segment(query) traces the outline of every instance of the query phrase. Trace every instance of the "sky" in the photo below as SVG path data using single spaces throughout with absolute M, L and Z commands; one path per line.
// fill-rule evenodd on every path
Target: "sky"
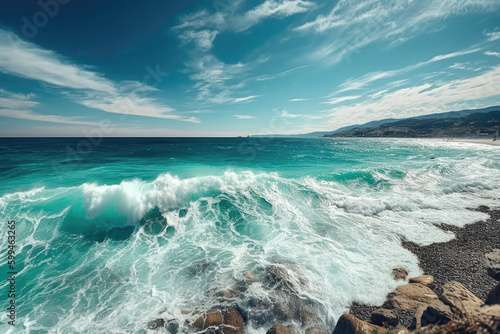
M 181 137 L 204 136 L 240 136 L 263 134 L 296 134 L 317 131 L 332 131 L 345 126 L 388 118 L 402 118 L 448 111 L 500 105 L 500 1 L 496 0 L 226 0 L 205 1 L 51 0 L 27 1 L 1 0 L 0 25 L 0 136 L 172 136 Z

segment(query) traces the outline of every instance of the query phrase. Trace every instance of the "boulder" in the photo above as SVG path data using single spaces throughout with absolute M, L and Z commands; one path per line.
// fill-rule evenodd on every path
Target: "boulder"
M 266 267 L 266 284 L 271 288 L 275 288 L 280 289 L 289 293 L 297 294 L 302 286 L 303 286 L 308 282 L 303 276 L 296 272 L 289 269 L 282 265 L 270 265 Z
M 222 324 L 223 320 L 223 316 L 221 311 L 217 310 L 211 310 L 201 315 L 192 323 L 192 327 L 193 327 L 199 330 L 204 330 L 212 326 L 219 326 Z
M 248 271 L 244 274 L 245 279 L 252 280 L 256 278 L 256 277 L 255 273 Z
M 241 314 L 236 310 L 232 308 L 228 308 L 224 313 L 223 323 L 221 326 L 221 334 L 242 334 L 244 331 L 244 320 Z
M 316 327 L 310 327 L 312 328 L 308 328 L 305 332 L 305 334 L 328 334 L 323 329 Z
M 334 330 L 333 330 L 332 334 L 373 334 L 375 331 L 380 334 L 385 333 L 386 329 L 382 327 L 363 321 L 350 314 L 343 314 L 339 319 Z
M 493 305 L 500 304 L 500 281 L 489 293 L 485 302 L 486 305 Z
M 491 316 L 496 317 L 500 319 L 500 305 L 493 305 L 489 306 L 484 306 L 479 309 L 479 315 Z
M 170 320 L 169 322 L 168 320 L 167 326 L 166 326 L 169 333 L 173 334 L 177 334 L 179 329 L 179 323 L 175 320 Z
M 371 314 L 371 319 L 370 319 L 373 324 L 384 327 L 395 327 L 397 326 L 399 322 L 399 318 L 395 311 L 393 310 L 386 309 L 382 308 L 380 308 L 376 310 Z
M 289 327 L 278 324 L 273 326 L 265 333 L 268 334 L 292 334 L 293 332 Z
M 443 304 L 441 305 L 436 304 L 427 307 L 423 312 L 421 318 L 421 326 L 424 327 L 430 325 L 440 325 L 445 324 L 454 319 L 454 316 L 449 306 Z
M 217 294 L 217 296 L 223 297 L 229 299 L 231 299 L 237 297 L 240 293 L 241 292 L 235 289 L 227 289 L 225 290 L 219 291 Z
M 413 277 L 409 279 L 409 282 L 412 283 L 418 283 L 423 285 L 428 286 L 432 285 L 434 282 L 434 277 L 430 275 L 420 275 L 422 276 Z
M 489 275 L 490 276 L 497 281 L 500 281 L 500 249 L 496 249 L 492 251 L 492 252 L 485 255 L 486 261 L 486 265 L 487 271 Z
M 319 321 L 316 311 L 313 305 L 307 304 L 305 305 L 301 305 L 299 308 L 299 318 L 303 326 L 308 325 L 315 323 L 318 323 Z
M 443 285 L 443 291 L 441 299 L 445 304 L 449 305 L 454 313 L 458 316 L 466 318 L 470 318 L 474 313 L 477 313 L 481 305 L 482 305 L 482 301 L 459 282 L 452 281 L 447 283 Z
M 408 271 L 404 268 L 394 268 L 392 271 L 392 275 L 393 277 L 396 281 L 401 280 L 405 281 L 408 275 Z
M 166 320 L 159 318 L 161 319 L 156 319 L 151 321 L 146 324 L 148 325 L 146 325 L 148 329 L 153 330 L 159 329 L 165 327 L 166 322 L 164 321 Z

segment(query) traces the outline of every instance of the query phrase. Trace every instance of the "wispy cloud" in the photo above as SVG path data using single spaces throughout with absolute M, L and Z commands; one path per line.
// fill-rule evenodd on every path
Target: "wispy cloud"
M 208 50 L 213 47 L 213 42 L 216 37 L 218 32 L 214 30 L 207 30 L 197 31 L 189 30 L 182 33 L 179 37 L 184 45 L 192 41 L 196 43 L 199 48 Z
M 253 95 L 251 96 L 236 98 L 231 102 L 235 103 L 250 102 L 256 98 L 260 96 L 258 95 Z
M 285 71 L 283 71 L 277 74 L 271 75 L 264 75 L 256 77 L 256 80 L 259 81 L 273 80 L 274 79 L 285 76 L 293 72 L 304 68 L 310 67 L 313 65 L 303 65 L 301 66 L 295 67 Z
M 499 57 L 500 59 L 500 52 L 491 51 L 487 51 L 483 54 L 490 56 L 492 56 Z
M 237 115 L 239 114 L 233 116 L 237 118 L 237 119 L 244 120 L 254 119 L 256 118 L 255 116 L 247 115 Z
M 416 70 L 433 63 L 479 52 L 483 49 L 480 48 L 470 48 L 442 55 L 438 55 L 428 60 L 399 69 L 395 70 L 372 72 L 366 74 L 358 78 L 348 79 L 338 87 L 341 88 L 335 92 L 336 94 L 348 91 L 359 90 L 366 87 L 369 84 L 376 81 L 389 78 Z
M 54 123 L 78 125 L 90 125 L 94 126 L 98 123 L 85 121 L 77 117 L 68 117 L 57 115 L 48 115 L 36 113 L 31 110 L 39 105 L 39 102 L 33 100 L 34 96 L 33 94 L 23 94 L 10 92 L 0 88 L 0 117 L 4 117 L 20 119 L 34 121 L 38 121 Z
M 310 99 L 304 98 L 295 98 L 288 100 L 291 102 L 298 102 L 307 101 Z
M 153 98 L 148 98 L 141 96 L 145 93 L 158 90 L 140 82 L 134 81 L 125 81 L 116 83 L 95 72 L 90 71 L 83 66 L 74 64 L 60 55 L 52 51 L 44 49 L 32 43 L 23 41 L 17 36 L 10 32 L 0 29 L 0 71 L 7 74 L 43 82 L 59 87 L 75 90 L 71 93 L 65 95 L 73 98 L 75 102 L 91 108 L 113 113 L 169 119 L 192 122 L 198 122 L 198 119 L 174 114 L 172 108 L 164 106 Z
M 495 41 L 500 39 L 500 29 L 497 28 L 495 31 L 488 32 L 484 32 L 485 35 L 489 41 Z
M 500 95 L 500 65 L 479 75 L 470 78 L 450 81 L 439 84 L 427 84 L 399 89 L 395 91 L 383 93 L 374 98 L 346 106 L 342 106 L 332 109 L 332 117 L 331 124 L 335 124 L 337 128 L 351 124 L 349 120 L 354 119 L 360 123 L 387 118 L 402 118 L 434 113 L 448 110 L 451 104 L 467 101 L 481 101 L 482 99 L 494 97 Z
M 433 22 L 442 22 L 443 18 L 474 12 L 482 12 L 498 10 L 500 3 L 495 0 L 449 0 L 445 1 L 423 0 L 419 1 L 397 0 L 380 1 L 376 0 L 339 0 L 328 14 L 320 14 L 315 19 L 297 27 L 296 31 L 306 33 L 314 33 L 323 37 L 310 56 L 316 59 L 324 59 L 330 63 L 336 63 L 365 46 L 380 41 L 386 41 L 390 44 L 408 40 L 434 27 Z M 495 33 L 491 33 L 490 38 L 496 38 Z
M 346 96 L 334 98 L 329 99 L 326 103 L 325 101 L 324 103 L 329 104 L 337 104 L 348 101 L 357 99 L 361 97 L 360 95 L 354 95 L 352 96 Z

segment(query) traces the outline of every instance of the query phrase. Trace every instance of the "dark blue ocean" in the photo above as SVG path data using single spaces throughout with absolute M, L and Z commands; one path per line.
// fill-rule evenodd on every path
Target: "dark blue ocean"
M 318 326 L 331 330 L 336 320 L 354 302 L 373 304 L 382 302 L 386 294 L 398 284 L 391 277 L 392 267 L 406 267 L 413 276 L 421 273 L 416 257 L 400 245 L 404 239 L 423 245 L 450 240 L 455 236 L 438 228 L 441 223 L 463 226 L 485 218 L 486 214 L 466 209 L 484 205 L 498 207 L 500 195 L 500 147 L 433 140 L 399 139 L 318 139 L 268 138 L 81 138 L 0 139 L 0 210 L 4 224 L 0 260 L 3 273 L 0 295 L 2 310 L 7 306 L 7 220 L 16 220 L 16 327 L 7 326 L 7 310 L 0 312 L 0 333 L 148 333 L 147 322 L 158 318 L 177 319 L 182 332 L 190 316 L 181 310 L 205 310 L 222 305 L 237 306 L 247 319 L 246 333 L 264 333 L 274 321 L 272 309 L 289 297 L 265 284 L 266 268 L 280 266 L 297 282 L 294 297 L 313 308 Z M 222 298 L 220 292 L 229 289 L 240 290 L 236 297 Z M 306 326 L 295 318 L 287 322 L 300 330 Z

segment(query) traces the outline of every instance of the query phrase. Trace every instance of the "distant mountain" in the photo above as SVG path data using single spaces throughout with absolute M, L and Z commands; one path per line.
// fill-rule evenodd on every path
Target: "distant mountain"
M 498 138 L 500 130 L 500 107 L 494 107 L 495 111 L 483 112 L 477 112 L 463 116 L 455 116 L 461 112 L 447 113 L 452 116 L 444 118 L 437 117 L 433 118 L 413 118 L 400 120 L 376 126 L 357 128 L 325 135 L 325 137 L 392 137 L 415 138 L 449 137 L 457 138 L 461 137 L 474 138 L 480 137 L 485 138 Z M 462 111 L 466 113 L 469 111 Z
M 453 111 L 426 115 L 407 118 L 402 119 L 398 119 L 392 118 L 374 121 L 369 122 L 364 124 L 360 124 L 343 127 L 333 131 L 328 131 L 314 132 L 305 134 L 285 135 L 274 134 L 266 135 L 256 135 L 250 137 L 289 137 L 312 138 L 322 137 L 355 129 L 360 129 L 379 126 L 385 124 L 405 120 L 416 119 L 414 120 L 429 119 L 435 119 L 452 118 L 463 117 L 475 113 L 486 113 L 492 111 L 500 110 L 500 106 L 493 106 L 489 107 L 480 109 L 472 109 L 457 111 Z

